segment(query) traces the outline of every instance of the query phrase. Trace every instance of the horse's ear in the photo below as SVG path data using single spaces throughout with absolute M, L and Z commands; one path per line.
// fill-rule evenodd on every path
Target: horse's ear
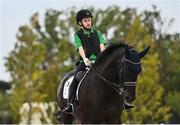
M 140 59 L 144 57 L 146 55 L 150 48 L 150 46 L 149 46 L 143 50 L 142 51 L 138 53 Z

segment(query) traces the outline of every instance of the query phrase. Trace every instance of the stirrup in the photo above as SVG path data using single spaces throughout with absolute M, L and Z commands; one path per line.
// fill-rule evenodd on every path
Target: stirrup
M 67 114 L 73 114 L 74 110 L 74 107 L 72 103 L 71 104 L 67 104 L 69 105 L 64 109 L 63 109 L 62 113 L 63 112 Z

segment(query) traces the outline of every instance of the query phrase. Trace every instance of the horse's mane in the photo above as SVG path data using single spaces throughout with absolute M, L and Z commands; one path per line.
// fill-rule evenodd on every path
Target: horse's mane
M 121 42 L 118 44 L 112 44 L 110 45 L 101 53 L 100 54 L 97 58 L 97 59 L 94 65 L 98 65 L 101 61 L 102 63 L 102 59 L 103 60 L 110 54 L 115 50 L 118 48 L 123 47 L 129 46 L 126 44 Z

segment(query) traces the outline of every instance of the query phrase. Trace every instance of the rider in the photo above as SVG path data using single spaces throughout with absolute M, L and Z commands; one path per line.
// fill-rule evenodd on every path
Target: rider
M 97 57 L 97 56 L 100 52 L 104 51 L 105 47 L 106 41 L 100 31 L 95 30 L 92 26 L 92 21 L 93 17 L 90 11 L 86 9 L 82 9 L 77 13 L 76 18 L 77 26 L 78 24 L 81 28 L 76 32 L 74 36 L 75 40 L 74 39 L 75 45 L 75 47 L 79 53 L 81 57 L 81 59 L 79 65 L 78 64 L 74 77 L 80 71 L 85 71 L 86 66 L 90 66 L 91 62 L 95 61 Z M 73 103 L 73 102 L 75 98 L 75 94 L 78 84 L 78 83 L 75 77 L 74 78 L 70 87 L 69 95 L 67 103 L 68 103 L 68 106 L 63 110 L 66 112 L 72 113 Z M 128 107 L 131 108 L 131 106 Z

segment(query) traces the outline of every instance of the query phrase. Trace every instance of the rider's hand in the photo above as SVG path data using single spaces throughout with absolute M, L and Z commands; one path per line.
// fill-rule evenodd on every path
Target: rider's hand
M 92 62 L 87 58 L 85 58 L 87 57 L 83 58 L 83 60 L 86 66 L 90 66 Z

